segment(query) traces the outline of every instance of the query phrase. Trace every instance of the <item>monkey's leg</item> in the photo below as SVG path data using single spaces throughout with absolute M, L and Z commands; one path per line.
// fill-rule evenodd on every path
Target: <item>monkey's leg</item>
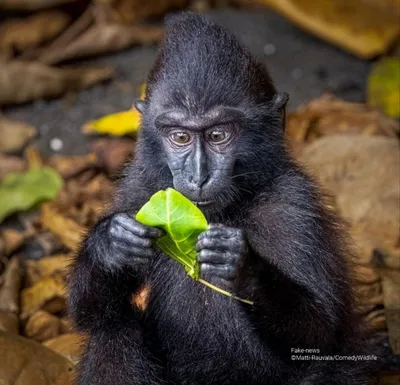
M 142 332 L 137 325 L 127 325 L 124 327 L 118 326 L 118 330 L 106 330 L 95 333 L 89 338 L 86 349 L 79 366 L 79 375 L 76 385 L 163 385 L 161 365 L 152 357 L 143 343 L 143 336 Z

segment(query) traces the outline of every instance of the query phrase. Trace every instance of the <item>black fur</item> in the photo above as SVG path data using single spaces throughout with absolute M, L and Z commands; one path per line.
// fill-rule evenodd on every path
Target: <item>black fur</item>
M 345 362 L 293 361 L 291 348 L 320 349 L 320 355 L 336 355 L 357 354 L 361 351 L 359 323 L 354 313 L 347 262 L 349 252 L 335 216 L 324 207 L 318 187 L 292 160 L 285 149 L 282 120 L 284 99 L 276 91 L 266 70 L 224 29 L 198 15 L 184 14 L 169 21 L 166 37 L 156 64 L 149 77 L 146 101 L 142 106 L 143 122 L 138 141 L 136 158 L 129 166 L 116 195 L 112 211 L 90 232 L 78 256 L 70 278 L 70 311 L 78 329 L 89 333 L 89 341 L 80 366 L 78 385 L 159 385 L 163 384 L 212 385 L 366 385 L 369 381 L 364 362 Z M 241 110 L 245 118 L 241 125 L 240 141 L 235 151 L 236 162 L 230 185 L 216 196 L 222 205 L 205 212 L 209 222 L 242 229 L 247 239 L 248 249 L 244 263 L 230 288 L 240 297 L 254 300 L 253 307 L 215 292 L 188 277 L 180 266 L 157 250 L 146 267 L 127 263 L 118 269 L 103 263 L 120 257 L 108 240 L 111 223 L 115 213 L 135 213 L 158 190 L 173 186 L 173 180 L 154 121 L 160 108 L 181 107 L 198 115 L 219 104 Z M 145 284 L 150 287 L 149 302 L 144 312 L 131 305 L 129 298 Z

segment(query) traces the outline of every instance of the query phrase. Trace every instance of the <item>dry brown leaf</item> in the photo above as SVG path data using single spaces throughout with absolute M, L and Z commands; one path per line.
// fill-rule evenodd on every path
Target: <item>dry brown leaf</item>
M 119 172 L 126 163 L 129 158 L 133 156 L 135 147 L 135 140 L 128 138 L 102 138 L 90 143 L 90 150 L 96 153 L 100 161 L 106 169 L 107 173 L 112 176 Z
M 109 24 L 99 23 L 91 27 L 71 42 L 66 45 L 57 49 L 47 50 L 39 57 L 39 60 L 48 64 L 57 64 L 64 61 L 74 59 L 85 57 L 98 55 L 110 52 L 114 52 L 122 50 L 137 44 L 144 45 L 152 45 L 160 40 L 163 32 L 162 28 L 157 26 L 137 25 Z
M 56 278 L 65 279 L 68 272 L 68 268 L 71 263 L 73 258 L 71 254 L 60 254 L 52 256 L 45 257 L 38 260 L 26 260 L 25 264 L 26 270 L 26 282 L 29 287 L 44 279 L 49 278 Z
M 54 168 L 65 179 L 73 177 L 91 168 L 99 166 L 99 162 L 95 153 L 90 153 L 86 155 L 67 156 L 57 155 L 50 157 L 48 162 L 50 167 Z
M 399 35 L 400 31 L 400 25 L 397 14 L 362 0 L 323 0 L 319 1 L 311 0 L 257 0 L 258 3 L 270 6 L 300 27 L 363 58 L 371 58 L 386 52 Z
M 4 155 L 0 153 L 0 180 L 4 178 L 8 173 L 13 172 L 21 172 L 26 170 L 27 166 L 26 161 L 20 158 L 20 157 L 8 155 Z
M 399 256 L 400 212 L 400 185 L 398 181 L 400 169 L 399 144 L 397 138 L 357 136 L 332 136 L 318 139 L 305 147 L 300 159 L 312 170 L 319 180 L 335 197 L 337 207 L 341 215 L 351 223 L 351 233 L 356 243 L 360 264 L 368 264 L 371 260 L 374 250 L 381 249 L 395 256 Z
M 72 332 L 74 328 L 73 327 L 73 323 L 71 319 L 67 317 L 63 317 L 61 318 L 60 319 L 60 326 L 61 334 L 64 334 Z
M 373 330 L 383 330 L 387 329 L 387 327 L 385 315 L 385 310 L 383 309 L 377 309 L 379 310 L 375 310 L 368 314 L 365 318 L 367 325 Z
M 63 280 L 52 278 L 48 278 L 38 282 L 31 287 L 22 290 L 21 295 L 21 309 L 22 311 L 21 318 L 26 319 L 31 315 L 38 310 L 44 310 L 52 314 L 64 311 L 66 307 L 66 286 Z
M 369 266 L 359 265 L 355 265 L 354 268 L 354 277 L 355 281 L 364 284 L 369 284 L 377 282 L 380 280 L 380 277 L 373 267 Z
M 389 118 L 379 111 L 364 104 L 347 102 L 336 98 L 332 95 L 326 94 L 319 98 L 311 101 L 307 105 L 299 107 L 297 110 L 289 114 L 286 128 L 286 132 L 290 142 L 294 145 L 300 145 L 306 142 L 310 142 L 318 138 L 323 136 L 343 134 L 350 135 L 359 134 L 372 136 L 373 135 L 395 137 L 399 129 L 398 122 L 393 119 Z
M 32 258 L 39 259 L 44 257 L 50 255 L 61 252 L 64 248 L 64 246 L 58 238 L 53 234 L 49 231 L 43 231 L 40 229 L 42 232 L 37 234 L 28 242 L 28 246 L 32 249 L 32 255 L 30 255 Z M 41 218 L 36 217 L 37 219 Z
M 0 368 L 0 377 L 3 385 L 74 385 L 75 367 L 73 363 L 60 355 L 43 346 L 36 342 L 23 337 L 0 331 Z
M 54 338 L 43 343 L 43 345 L 57 353 L 65 357 L 75 363 L 79 361 L 80 356 L 82 352 L 82 347 L 84 342 L 84 338 L 80 335 L 75 333 L 69 333 Z
M 111 4 L 112 9 L 116 11 L 122 20 L 131 22 L 145 19 L 156 16 L 160 16 L 164 14 L 168 11 L 172 9 L 183 9 L 188 5 L 189 1 L 187 0 L 148 0 L 144 2 L 140 0 L 113 0 Z
M 69 248 L 69 249 L 74 250 L 78 247 L 84 234 L 86 230 L 84 227 L 80 226 L 77 222 L 72 219 L 67 217 L 62 214 L 54 203 L 46 203 L 41 206 L 41 217 L 43 225 L 59 238 L 63 244 Z
M 0 254 L 7 256 L 11 255 L 15 251 L 24 244 L 27 237 L 27 233 L 22 233 L 13 229 L 6 228 L 0 232 Z
M 362 304 L 364 303 L 368 303 L 369 299 L 372 298 L 379 296 L 382 292 L 381 282 L 377 282 L 373 284 L 365 284 L 355 285 L 354 290 L 360 303 Z
M 400 385 L 400 374 L 381 374 L 379 377 L 379 385 Z
M 13 256 L 7 265 L 5 271 L 1 277 L 0 288 L 0 310 L 6 312 L 18 314 L 19 310 L 19 299 L 21 283 L 21 268 L 19 259 L 17 256 Z
M 37 99 L 58 97 L 67 92 L 74 92 L 111 78 L 113 71 L 109 68 L 94 68 L 86 67 L 62 68 L 64 69 L 50 67 L 40 63 L 14 60 L 8 62 L 0 61 L 0 88 L 2 91 L 0 94 L 0 105 L 28 102 Z
M 387 322 L 389 335 L 389 340 L 394 353 L 395 354 L 400 354 L 400 270 L 383 269 L 380 270 L 382 277 L 382 285 L 384 297 L 385 314 Z
M 62 4 L 71 3 L 75 2 L 77 0 L 28 0 L 30 1 L 22 0 L 0 0 L 0 9 L 13 10 L 38 10 L 42 9 L 55 7 Z
M 35 136 L 37 135 L 37 129 L 33 126 L 20 121 L 11 120 L 4 117 L 0 115 L 0 152 L 6 153 L 17 152 L 23 149 L 28 142 Z
M 99 174 L 87 183 L 81 187 L 79 196 L 82 201 L 86 201 L 90 199 L 101 198 L 105 199 L 109 198 L 113 189 L 113 185 L 111 181 L 103 174 Z
M 0 51 L 14 51 L 21 52 L 35 48 L 48 41 L 53 39 L 62 31 L 66 28 L 70 21 L 70 17 L 68 14 L 55 10 L 50 11 L 45 11 L 36 13 L 26 18 L 13 19 L 4 21 L 0 27 Z
M 0 331 L 8 332 L 9 333 L 18 334 L 19 332 L 19 319 L 17 315 L 13 313 L 6 312 L 0 311 Z
M 45 341 L 57 337 L 61 332 L 61 322 L 59 318 L 45 311 L 39 310 L 34 313 L 29 318 L 25 325 L 24 332 L 25 336 L 39 342 Z

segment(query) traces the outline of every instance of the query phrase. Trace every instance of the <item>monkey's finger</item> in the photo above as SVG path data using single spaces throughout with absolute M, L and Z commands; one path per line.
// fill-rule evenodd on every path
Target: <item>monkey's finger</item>
M 204 263 L 200 265 L 200 275 L 205 278 L 208 276 L 216 276 L 221 278 L 228 279 L 228 280 L 236 278 L 238 274 L 237 268 L 231 265 L 214 265 Z
M 217 225 L 213 224 L 215 225 L 210 225 L 209 229 L 205 231 L 199 235 L 198 239 L 200 239 L 204 237 L 211 237 L 226 238 L 228 239 L 240 236 L 242 236 L 242 231 L 239 229 L 229 227 L 222 225 Z
M 133 247 L 142 247 L 147 248 L 151 247 L 155 239 L 151 238 L 146 238 L 140 237 L 130 231 L 127 230 L 121 227 L 114 227 L 110 229 L 110 234 L 113 238 L 114 239 Z
M 121 213 L 114 216 L 113 221 L 118 224 L 126 230 L 131 232 L 141 237 L 158 238 L 164 234 L 163 230 L 157 228 L 144 225 L 138 222 L 131 216 L 125 213 Z
M 229 264 L 233 265 L 237 264 L 240 258 L 240 255 L 236 253 L 226 252 L 220 252 L 206 249 L 202 249 L 197 255 L 197 258 L 198 262 L 202 263 L 217 264 Z
M 244 240 L 238 239 L 237 238 L 233 239 L 220 238 L 208 237 L 203 237 L 197 241 L 196 246 L 196 251 L 200 252 L 203 249 L 208 249 L 221 251 L 236 250 L 239 252 L 243 251 L 245 248 L 245 244 Z

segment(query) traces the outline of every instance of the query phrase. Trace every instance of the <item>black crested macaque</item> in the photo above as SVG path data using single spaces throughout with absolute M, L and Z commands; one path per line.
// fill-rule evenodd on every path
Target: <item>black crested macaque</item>
M 293 355 L 297 349 L 316 349 L 315 353 L 303 352 L 300 356 L 348 355 L 358 353 L 361 339 L 353 305 L 346 260 L 348 252 L 335 216 L 326 209 L 316 185 L 292 160 L 284 146 L 284 114 L 287 95 L 277 92 L 265 68 L 226 30 L 201 16 L 189 13 L 170 18 L 157 61 L 148 78 L 146 99 L 136 104 L 143 115 L 135 159 L 129 166 L 116 194 L 112 209 L 89 233 L 74 264 L 70 279 L 70 312 L 78 329 L 89 334 L 87 347 L 80 364 L 79 385 L 346 385 L 363 385 L 370 383 L 362 362 L 305 360 Z M 134 215 L 156 191 L 174 187 L 199 206 L 212 226 L 199 236 L 197 246 L 201 276 L 210 282 L 243 298 L 255 301 L 252 306 L 225 296 L 189 278 L 182 267 L 154 246 L 154 242 L 162 233 L 161 229 L 147 227 L 135 221 Z M 149 288 L 145 311 L 134 305 L 130 298 L 144 287 Z

